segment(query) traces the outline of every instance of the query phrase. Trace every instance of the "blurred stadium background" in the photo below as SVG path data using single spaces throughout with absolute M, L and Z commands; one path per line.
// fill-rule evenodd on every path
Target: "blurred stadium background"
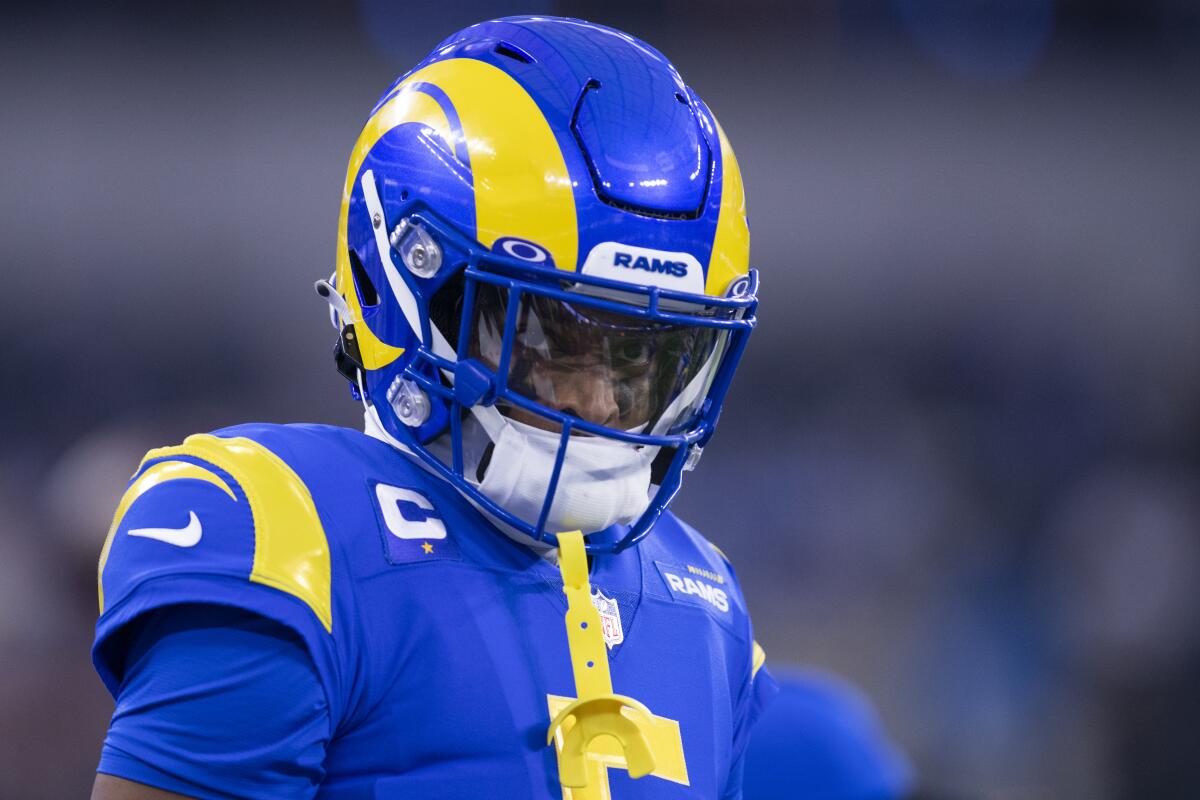
M 246 420 L 360 422 L 330 356 L 333 335 L 311 282 L 331 272 L 338 198 L 348 152 L 371 105 L 393 78 L 456 27 L 523 10 L 581 16 L 625 28 L 662 48 L 717 113 L 737 149 L 748 185 L 755 262 L 765 275 L 761 322 L 717 438 L 676 504 L 737 563 L 770 660 L 831 667 L 866 688 L 931 789 L 973 798 L 1200 798 L 1200 103 L 1200 13 L 1190 0 L 675 0 L 494 3 L 309 2 L 225 3 L 124 1 L 90 5 L 12 3 L 0 31 L 0 238 L 5 300 L 0 335 L 0 798 L 84 797 L 112 705 L 89 667 L 95 560 L 116 500 L 143 451 L 196 432 Z

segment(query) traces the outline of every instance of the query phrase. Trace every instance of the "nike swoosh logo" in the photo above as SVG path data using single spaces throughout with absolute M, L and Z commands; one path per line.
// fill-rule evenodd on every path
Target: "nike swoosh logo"
M 189 511 L 189 523 L 182 528 L 142 528 L 129 530 L 127 535 L 158 540 L 176 546 L 185 548 L 195 546 L 200 540 L 202 536 L 202 526 L 194 511 Z

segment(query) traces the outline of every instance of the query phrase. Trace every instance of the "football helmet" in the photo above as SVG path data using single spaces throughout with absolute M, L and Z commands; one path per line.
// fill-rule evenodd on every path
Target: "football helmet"
M 374 107 L 351 154 L 341 203 L 335 275 L 317 283 L 339 331 L 336 364 L 366 408 L 368 426 L 450 483 L 503 528 L 553 546 L 558 530 L 615 531 L 588 542 L 592 551 L 620 551 L 642 538 L 669 503 L 715 429 L 723 398 L 756 320 L 758 273 L 748 268 L 749 237 L 742 180 L 733 151 L 712 114 L 661 53 L 630 35 L 582 20 L 528 16 L 487 21 L 453 34 L 391 86 Z

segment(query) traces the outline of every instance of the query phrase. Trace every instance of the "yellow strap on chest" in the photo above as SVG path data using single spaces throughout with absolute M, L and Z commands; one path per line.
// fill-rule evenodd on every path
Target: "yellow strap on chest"
M 568 603 L 566 626 L 573 671 L 578 698 L 583 699 L 612 693 L 611 679 L 600 615 L 592 601 L 586 555 L 581 532 L 559 534 L 559 564 Z
M 616 748 L 614 763 L 623 765 L 635 779 L 653 773 L 686 785 L 687 779 L 677 722 L 656 718 L 645 705 L 632 698 L 613 693 L 606 646 L 602 635 L 600 614 L 592 603 L 586 555 L 581 532 L 559 533 L 559 565 L 569 606 L 565 617 L 570 655 L 578 698 L 555 715 L 548 732 L 547 743 L 559 740 L 558 758 L 560 781 L 564 787 L 581 788 L 589 786 L 589 775 L 597 771 L 588 756 L 595 738 L 606 737 L 597 744 L 601 751 Z M 598 776 L 605 781 L 602 766 Z

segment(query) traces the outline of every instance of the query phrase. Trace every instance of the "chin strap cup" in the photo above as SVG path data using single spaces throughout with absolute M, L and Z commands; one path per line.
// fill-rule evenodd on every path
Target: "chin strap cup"
M 624 766 L 633 779 L 652 774 L 677 783 L 688 784 L 678 722 L 654 716 L 646 706 L 632 698 L 613 693 L 607 653 L 602 634 L 600 615 L 592 602 L 587 563 L 582 533 L 576 531 L 558 534 L 560 568 L 569 607 L 565 616 L 569 649 L 578 698 L 555 715 L 548 730 L 547 743 L 558 742 L 559 783 L 570 789 L 598 789 L 600 783 L 607 784 L 606 770 L 608 766 Z M 619 749 L 617 760 L 591 749 L 593 741 L 602 735 L 606 751 L 615 743 Z M 576 793 L 573 797 L 593 796 Z M 608 795 L 597 791 L 596 797 Z

